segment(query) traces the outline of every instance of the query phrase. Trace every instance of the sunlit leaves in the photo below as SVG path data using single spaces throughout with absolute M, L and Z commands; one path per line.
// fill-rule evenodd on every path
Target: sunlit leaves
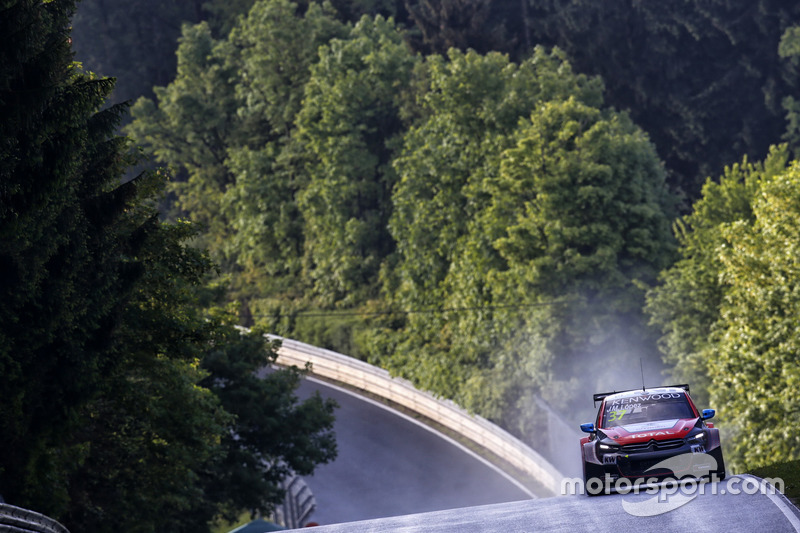
M 251 299 L 283 291 L 298 278 L 303 245 L 302 220 L 294 197 L 308 179 L 302 168 L 302 153 L 290 143 L 311 65 L 318 60 L 317 47 L 346 32 L 344 25 L 336 21 L 330 8 L 312 4 L 303 12 L 288 0 L 269 0 L 256 3 L 226 39 L 215 40 L 206 24 L 185 27 L 178 51 L 178 75 L 167 87 L 156 89 L 157 102 L 142 100 L 133 109 L 135 120 L 128 131 L 155 154 L 157 161 L 176 169 L 178 180 L 172 184 L 176 212 L 189 216 L 204 228 L 199 244 L 206 245 L 225 272 L 237 272 L 231 294 L 247 303 Z
M 708 181 L 703 189 L 703 198 L 695 204 L 694 211 L 676 224 L 682 259 L 662 275 L 663 284 L 648 295 L 648 311 L 664 333 L 662 344 L 666 360 L 673 366 L 674 379 L 691 381 L 694 394 L 701 403 L 711 402 L 718 411 L 731 463 L 739 467 L 750 467 L 797 458 L 800 451 L 798 439 L 797 383 L 800 372 L 797 319 L 800 303 L 798 249 L 800 238 L 797 222 L 799 212 L 800 170 L 795 162 L 787 165 L 788 154 L 785 146 L 775 148 L 763 163 L 742 162 L 727 169 L 718 182 Z
M 526 432 L 526 405 L 546 382 L 563 391 L 574 374 L 574 365 L 589 353 L 609 365 L 630 366 L 640 355 L 652 352 L 640 314 L 643 293 L 636 283 L 653 284 L 657 272 L 672 259 L 668 222 L 670 203 L 665 191 L 663 171 L 648 140 L 626 117 L 601 108 L 601 88 L 597 81 L 574 74 L 558 51 L 550 54 L 539 48 L 531 59 L 517 66 L 501 55 L 450 52 L 449 62 L 439 57 L 428 58 L 423 78 L 430 84 L 420 96 L 420 121 L 406 133 L 404 149 L 394 163 L 401 178 L 394 192 L 395 213 L 389 226 L 398 243 L 398 264 L 386 278 L 396 300 L 404 307 L 485 308 L 481 311 L 409 316 L 403 338 L 386 364 L 423 385 L 501 421 L 516 431 Z M 608 375 L 596 371 L 591 379 Z
M 800 227 L 797 223 L 800 211 L 800 167 L 796 161 L 784 172 L 762 182 L 752 202 L 753 220 L 735 222 L 721 227 L 722 241 L 717 251 L 721 262 L 720 281 L 729 287 L 721 304 L 719 321 L 715 326 L 718 345 L 711 351 L 709 365 L 712 378 L 711 397 L 724 417 L 724 428 L 730 428 L 733 441 L 733 459 L 741 466 L 751 467 L 797 459 L 800 455 L 800 414 L 797 407 L 799 399 L 797 385 L 800 377 L 800 335 L 797 320 L 800 308 Z M 754 443 L 751 435 L 759 435 Z
M 391 193 L 396 178 L 389 162 L 393 159 L 394 139 L 401 131 L 400 110 L 403 94 L 408 88 L 412 69 L 416 60 L 402 40 L 392 21 L 378 17 L 373 20 L 365 17 L 355 25 L 347 38 L 333 40 L 321 49 L 319 62 L 311 68 L 311 76 L 305 88 L 305 101 L 298 117 L 298 140 L 311 156 L 307 168 L 310 180 L 298 197 L 305 224 L 306 248 L 303 268 L 323 306 L 343 301 L 352 304 L 376 292 L 378 270 L 383 260 L 395 247 L 385 228 L 392 210 Z
M 721 264 L 718 250 L 724 246 L 720 227 L 740 221 L 749 225 L 753 218 L 752 203 L 758 193 L 761 182 L 784 170 L 788 156 L 786 148 L 777 149 L 762 163 L 744 162 L 728 167 L 717 183 L 709 179 L 704 186 L 702 198 L 695 203 L 693 212 L 677 221 L 674 228 L 679 242 L 680 259 L 661 275 L 661 285 L 648 295 L 647 310 L 653 322 L 662 329 L 661 349 L 676 381 L 692 383 L 694 394 L 700 403 L 708 402 L 710 372 L 707 365 L 715 348 L 716 339 L 711 335 L 712 328 L 719 317 L 719 308 L 729 285 L 720 278 Z

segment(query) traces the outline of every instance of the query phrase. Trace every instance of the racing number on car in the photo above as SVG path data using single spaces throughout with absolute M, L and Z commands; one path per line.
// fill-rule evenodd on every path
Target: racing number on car
M 616 411 L 611 411 L 609 417 L 608 422 L 618 421 L 622 419 L 623 415 L 627 413 L 627 410 L 618 410 Z

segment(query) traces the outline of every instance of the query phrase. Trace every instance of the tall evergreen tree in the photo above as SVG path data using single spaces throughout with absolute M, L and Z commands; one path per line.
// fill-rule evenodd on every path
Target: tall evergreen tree
M 122 110 L 119 106 L 97 113 L 114 81 L 94 79 L 80 72 L 72 63 L 69 39 L 69 19 L 75 4 L 68 0 L 41 2 L 22 0 L 4 3 L 0 27 L 5 37 L 0 60 L 1 147 L 0 152 L 0 292 L 0 372 L 3 382 L 0 455 L 0 492 L 10 501 L 24 501 L 61 511 L 65 501 L 64 473 L 80 459 L 80 449 L 52 451 L 75 422 L 77 410 L 93 397 L 100 383 L 117 363 L 108 351 L 113 330 L 122 302 L 139 273 L 123 259 L 135 244 L 132 232 L 115 231 L 136 191 L 136 183 L 119 185 L 119 176 L 130 160 L 124 157 L 126 140 L 111 136 Z
M 165 176 L 151 172 L 123 184 L 120 179 L 131 162 L 128 139 L 114 135 L 123 106 L 100 110 L 114 80 L 92 78 L 72 62 L 68 28 L 73 2 L 56 0 L 45 2 L 22 0 L 2 4 L 0 28 L 8 39 L 0 50 L 0 267 L 0 433 L 0 493 L 7 502 L 49 514 L 80 531 L 205 531 L 211 518 L 250 509 L 266 510 L 283 496 L 277 482 L 291 469 L 304 474 L 336 454 L 331 430 L 333 404 L 317 397 L 298 405 L 293 393 L 301 373 L 296 370 L 278 372 L 261 381 L 253 373 L 274 361 L 275 352 L 260 335 L 244 337 L 225 319 L 205 312 L 197 289 L 212 265 L 204 253 L 186 244 L 196 233 L 187 223 L 161 224 L 154 205 Z

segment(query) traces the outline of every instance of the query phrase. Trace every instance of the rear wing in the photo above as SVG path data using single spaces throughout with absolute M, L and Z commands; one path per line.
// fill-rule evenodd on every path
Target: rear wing
M 597 402 L 602 400 L 608 396 L 611 395 L 623 392 L 630 392 L 635 391 L 640 389 L 631 389 L 629 390 L 617 391 L 601 393 L 597 393 L 593 395 L 593 400 L 595 408 Z M 690 393 L 690 388 L 688 384 L 681 384 L 677 385 L 669 385 L 657 387 L 652 388 L 680 388 L 684 390 L 688 393 Z M 643 392 L 646 389 L 642 388 Z

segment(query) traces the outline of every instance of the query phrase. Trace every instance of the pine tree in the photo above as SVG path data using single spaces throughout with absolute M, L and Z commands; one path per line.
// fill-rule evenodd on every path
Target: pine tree
M 122 258 L 133 237 L 113 231 L 137 189 L 136 181 L 119 186 L 118 178 L 130 161 L 125 154 L 125 140 L 112 135 L 123 109 L 119 106 L 97 111 L 113 86 L 113 79 L 95 79 L 81 72 L 72 61 L 69 38 L 69 19 L 75 2 L 60 0 L 48 2 L 22 1 L 6 2 L 0 14 L 0 30 L 4 36 L 0 66 L 0 196 L 0 374 L 3 380 L 2 393 L 0 493 L 7 499 L 57 509 L 66 499 L 62 473 L 81 458 L 79 449 L 51 453 L 51 447 L 74 422 L 79 408 L 95 394 L 99 384 L 116 363 L 109 353 L 110 333 L 125 294 L 137 273 Z
M 258 334 L 243 338 L 228 320 L 206 309 L 199 290 L 212 267 L 207 253 L 186 244 L 197 235 L 190 223 L 160 223 L 155 201 L 164 184 L 163 173 L 147 173 L 124 183 L 122 177 L 136 158 L 131 155 L 128 139 L 114 135 L 126 106 L 102 107 L 115 82 L 86 74 L 72 61 L 69 38 L 71 0 L 6 2 L 0 10 L 0 30 L 7 39 L 0 53 L 0 320 L 0 493 L 5 501 L 61 519 L 75 531 L 203 531 L 214 516 L 237 514 L 244 508 L 266 510 L 283 496 L 277 483 L 289 467 L 303 474 L 336 455 L 331 429 L 333 404 L 316 397 L 299 404 L 293 394 L 300 371 L 278 371 L 262 381 L 253 378 L 256 370 L 274 361 L 275 353 Z M 251 464 L 247 486 L 232 477 L 230 465 Z M 130 523 L 123 525 L 111 519 L 122 516 Z

